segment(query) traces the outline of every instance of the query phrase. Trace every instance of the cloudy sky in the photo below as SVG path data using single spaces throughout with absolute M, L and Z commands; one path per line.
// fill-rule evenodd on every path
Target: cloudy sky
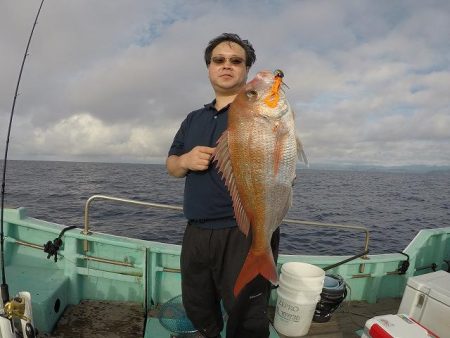
M 203 51 L 208 41 L 223 32 L 236 32 L 253 43 L 257 54 L 257 61 L 249 74 L 251 79 L 258 70 L 281 68 L 284 72 L 288 98 L 296 113 L 297 128 L 311 163 L 344 163 L 391 165 L 425 164 L 450 166 L 450 1 L 405 0 L 353 1 L 267 1 L 105 0 L 46 0 L 31 45 L 30 54 L 26 62 L 14 116 L 9 155 L 13 159 L 127 162 L 153 163 L 164 159 L 175 133 L 185 116 L 213 98 L 203 59 Z M 0 6 L 0 144 L 2 157 L 15 86 L 25 47 L 40 0 L 2 0 Z

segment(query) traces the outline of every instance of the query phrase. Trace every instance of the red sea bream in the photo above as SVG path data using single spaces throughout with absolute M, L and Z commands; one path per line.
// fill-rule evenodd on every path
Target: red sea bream
M 214 155 L 217 165 L 223 176 L 232 198 L 235 216 L 240 229 L 245 234 L 252 233 L 252 245 L 235 284 L 234 293 L 236 297 L 244 286 L 260 274 L 274 284 L 278 283 L 277 271 L 270 244 L 272 234 L 281 223 L 291 205 L 292 195 L 292 187 L 296 174 L 296 164 L 300 154 L 305 160 L 301 144 L 296 136 L 294 114 L 281 88 L 283 75 L 282 71 L 261 71 L 256 77 L 243 87 L 231 105 L 228 114 L 228 127 L 220 138 Z

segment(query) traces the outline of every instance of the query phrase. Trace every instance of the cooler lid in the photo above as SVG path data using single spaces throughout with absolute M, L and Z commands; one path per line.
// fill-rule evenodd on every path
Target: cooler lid
M 450 307 L 450 273 L 441 270 L 438 271 L 422 275 L 408 278 L 407 284 L 412 288 L 417 290 L 441 302 Z

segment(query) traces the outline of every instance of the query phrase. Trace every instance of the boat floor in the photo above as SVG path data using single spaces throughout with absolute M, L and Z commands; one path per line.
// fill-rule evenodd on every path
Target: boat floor
M 56 338 L 101 338 L 105 337 L 116 338 L 134 338 L 143 336 L 145 319 L 143 307 L 140 303 L 124 302 L 92 301 L 81 301 L 78 305 L 71 305 L 67 307 L 54 330 L 51 334 L 39 334 L 39 337 Z
M 386 298 L 388 299 L 383 299 L 374 304 L 370 304 L 363 301 L 358 301 L 344 302 L 338 310 L 334 313 L 329 321 L 324 323 L 318 323 L 312 322 L 310 329 L 307 335 L 302 337 L 317 338 L 344 338 L 361 337 L 361 331 L 364 327 L 367 320 L 376 316 L 388 314 L 397 314 L 401 300 L 401 298 Z M 274 308 L 270 308 L 269 315 L 273 316 L 274 312 Z M 294 338 L 292 337 L 288 337 L 280 334 L 280 338 Z
M 39 337 L 56 338 L 101 338 L 105 337 L 116 338 L 140 337 L 144 335 L 145 318 L 143 309 L 141 304 L 125 302 L 87 301 L 82 301 L 79 305 L 67 307 L 53 332 L 49 334 L 40 334 Z M 345 302 L 333 315 L 330 321 L 325 323 L 312 323 L 309 333 L 303 337 L 324 338 L 359 337 L 357 331 L 362 329 L 368 319 L 378 315 L 397 313 L 401 299 L 397 298 L 381 299 L 375 305 L 359 301 Z M 155 319 L 158 310 L 149 311 L 149 317 Z M 269 310 L 269 314 L 273 320 L 274 310 L 273 306 Z M 150 333 L 151 338 L 161 338 L 154 335 Z M 162 337 L 171 337 L 166 330 L 167 334 Z M 280 334 L 280 338 L 286 337 Z

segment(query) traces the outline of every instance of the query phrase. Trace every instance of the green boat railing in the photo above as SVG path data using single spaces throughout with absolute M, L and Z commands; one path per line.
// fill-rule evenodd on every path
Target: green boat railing
M 136 205 L 159 208 L 182 211 L 182 207 L 148 202 L 138 201 L 124 198 L 120 198 L 111 196 L 103 195 L 92 195 L 87 201 L 85 205 L 84 220 L 84 230 L 81 232 L 86 236 L 90 234 L 89 227 L 90 224 L 89 219 L 89 211 L 91 203 L 95 200 L 99 199 L 112 201 L 117 202 L 121 202 Z M 88 242 L 85 238 L 84 245 L 84 250 L 85 252 L 89 251 Z
M 95 284 L 96 288 L 87 287 L 81 291 L 75 287 L 66 303 L 76 304 L 84 297 L 88 299 L 102 296 L 105 289 L 111 287 L 111 280 L 115 279 L 126 286 L 123 292 L 114 293 L 116 300 L 133 297 L 137 301 L 145 299 L 146 304 L 161 304 L 173 296 L 172 289 L 180 292 L 179 260 L 180 246 L 111 236 L 94 231 L 94 219 L 98 216 L 93 210 L 93 202 L 103 198 L 96 195 L 91 198 L 87 208 L 85 228 L 65 232 L 57 264 L 50 262 L 35 251 L 42 251 L 46 245 L 41 245 L 56 235 L 60 235 L 69 227 L 28 217 L 25 208 L 6 209 L 6 233 L 5 240 L 8 253 L 7 267 L 13 271 L 30 274 L 30 278 L 22 279 L 29 282 L 23 289 L 36 289 L 34 271 L 41 265 L 64 285 L 65 290 L 78 281 Z M 381 254 L 369 254 L 364 251 L 355 256 L 345 255 L 328 255 L 280 254 L 278 258 L 278 268 L 287 262 L 296 261 L 317 265 L 330 273 L 342 276 L 351 289 L 351 300 L 365 300 L 372 303 L 381 298 L 392 297 L 401 297 L 408 278 L 414 276 L 437 270 L 450 270 L 450 227 L 431 229 L 421 229 L 403 251 Z M 363 239 L 362 233 L 366 233 L 366 240 L 363 244 L 368 245 L 368 234 L 363 227 L 285 219 L 282 223 L 288 226 L 313 226 L 318 230 L 322 226 L 358 232 L 358 242 Z M 171 210 L 181 213 L 181 207 L 130 200 L 130 204 L 140 204 L 154 208 Z M 106 196 L 105 198 L 124 204 L 129 200 Z M 359 255 L 367 255 L 367 259 L 358 259 Z M 83 251 L 85 239 L 88 252 Z M 46 281 L 47 274 L 39 272 Z M 273 293 L 272 302 L 276 300 L 276 293 Z M 363 266 L 364 272 L 359 272 Z M 65 282 L 69 278 L 70 283 Z
M 84 216 L 84 228 L 82 232 L 85 236 L 83 248 L 85 253 L 89 251 L 89 243 L 87 236 L 91 234 L 89 227 L 90 226 L 89 213 L 91 205 L 94 200 L 105 200 L 149 207 L 156 208 L 173 210 L 178 211 L 182 211 L 183 207 L 179 206 L 156 203 L 146 202 L 123 198 L 116 197 L 105 195 L 92 195 L 87 201 L 85 205 Z M 304 225 L 309 226 L 314 226 L 329 227 L 352 231 L 353 230 L 361 232 L 364 232 L 365 236 L 364 245 L 364 252 L 368 252 L 370 234 L 366 227 L 358 225 L 335 224 L 291 219 L 284 219 L 283 223 Z M 360 273 L 364 272 L 364 264 L 361 264 L 359 269 Z M 367 254 L 361 257 L 367 260 Z

